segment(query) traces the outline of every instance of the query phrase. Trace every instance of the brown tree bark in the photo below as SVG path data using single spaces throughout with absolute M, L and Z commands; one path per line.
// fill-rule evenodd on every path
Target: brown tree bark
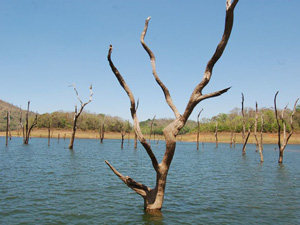
M 216 144 L 216 148 L 218 148 L 218 122 L 216 122 L 216 127 L 215 132 L 214 136 L 215 135 Z
M 105 127 L 104 120 L 101 127 L 100 125 L 100 143 L 103 143 L 105 132 Z
M 242 154 L 245 155 L 246 153 L 246 147 L 251 131 L 251 127 L 254 125 L 250 125 L 252 126 L 248 128 L 248 132 L 246 137 L 246 122 L 244 110 L 244 96 L 242 92 L 242 109 L 241 109 L 243 120 L 243 124 L 242 137 L 243 143 Z
M 75 84 L 70 85 L 73 86 L 74 90 L 81 105 L 79 112 L 77 109 L 77 104 L 75 107 L 74 118 L 73 122 L 72 133 L 68 149 L 73 150 L 74 143 L 76 131 L 77 129 L 77 122 L 79 117 L 83 110 L 86 105 L 92 101 L 93 92 L 92 91 L 92 85 L 90 85 L 90 94 L 89 101 L 84 103 L 82 101 L 79 97 L 78 92 L 75 86 Z
M 7 119 L 6 134 L 6 146 L 8 146 L 8 142 L 9 132 L 10 128 L 9 130 L 10 124 L 10 113 L 11 112 L 7 111 Z
M 200 115 L 203 110 L 204 109 L 201 109 L 197 116 L 197 150 L 199 150 L 199 143 L 200 129 L 200 124 L 199 119 Z
M 137 147 L 137 134 L 135 132 L 134 145 L 134 149 L 138 148 Z
M 256 101 L 256 105 L 255 120 L 255 125 L 254 132 L 256 143 L 256 144 L 258 147 L 259 152 L 261 161 L 262 162 L 264 161 L 262 151 L 262 139 L 263 123 L 263 119 L 261 116 L 262 121 L 261 128 L 261 140 L 258 139 L 257 132 L 258 115 L 258 105 Z
M 124 131 L 124 130 L 122 127 L 121 134 L 121 149 L 123 149 L 124 139 L 124 138 L 126 134 Z
M 29 125 L 29 116 L 30 110 L 29 112 L 30 105 L 30 101 L 28 101 L 26 114 L 25 121 L 25 127 L 23 126 L 22 117 L 22 110 L 20 107 L 20 125 L 23 131 L 23 144 L 28 144 L 29 142 L 30 134 L 34 126 L 38 125 L 37 124 L 38 115 L 36 113 L 34 120 L 30 126 Z
M 278 163 L 282 163 L 283 161 L 283 159 L 284 151 L 287 145 L 289 140 L 293 133 L 294 128 L 293 123 L 293 117 L 295 113 L 296 109 L 297 101 L 298 103 L 299 97 L 296 101 L 294 105 L 293 111 L 290 117 L 290 124 L 291 128 L 289 133 L 287 136 L 286 131 L 286 125 L 287 123 L 285 119 L 284 118 L 284 111 L 286 110 L 287 106 L 283 109 L 281 115 L 279 120 L 279 118 L 276 103 L 276 99 L 279 92 L 280 91 L 277 91 L 274 98 L 275 115 L 278 127 L 278 140 L 279 154 L 279 158 Z M 283 126 L 283 139 L 281 142 L 281 128 L 280 119 Z
M 108 54 L 108 60 L 111 68 L 116 77 L 128 96 L 131 104 L 130 109 L 134 124 L 134 128 L 139 140 L 145 149 L 152 162 L 152 165 L 156 173 L 156 184 L 154 188 L 150 188 L 138 182 L 127 176 L 124 176 L 120 173 L 107 161 L 105 161 L 112 171 L 130 188 L 143 197 L 144 201 L 144 207 L 146 211 L 159 210 L 162 208 L 168 172 L 174 155 L 176 146 L 176 138 L 179 132 L 185 124 L 194 109 L 198 103 L 205 99 L 216 97 L 226 92 L 231 88 L 228 88 L 208 94 L 203 94 L 203 90 L 210 80 L 212 75 L 212 71 L 215 64 L 221 56 L 225 48 L 231 33 L 233 22 L 233 12 L 238 0 L 227 0 L 225 25 L 223 36 L 214 54 L 207 64 L 202 81 L 197 85 L 191 95 L 183 115 L 180 114 L 174 104 L 168 89 L 159 78 L 156 72 L 155 57 L 153 53 L 145 43 L 144 38 L 146 34 L 150 17 L 146 19 L 145 26 L 141 36 L 141 42 L 144 48 L 149 55 L 152 67 L 152 72 L 156 81 L 161 88 L 165 96 L 165 100 L 174 113 L 175 117 L 174 121 L 164 128 L 163 133 L 165 138 L 166 150 L 161 163 L 158 162 L 149 144 L 143 135 L 140 128 L 138 119 L 136 114 L 135 99 L 133 94 L 118 70 L 114 65 L 111 59 L 112 46 L 110 46 Z

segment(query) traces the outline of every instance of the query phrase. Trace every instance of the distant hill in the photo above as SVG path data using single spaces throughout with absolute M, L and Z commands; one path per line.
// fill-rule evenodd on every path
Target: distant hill
M 11 117 L 10 126 L 11 130 L 15 130 L 20 128 L 20 108 L 14 105 L 9 103 L 2 100 L 0 100 L 0 131 L 4 131 L 6 130 L 7 118 L 7 111 L 10 111 L 10 119 Z M 26 110 L 22 110 L 22 113 L 23 119 L 26 113 Z

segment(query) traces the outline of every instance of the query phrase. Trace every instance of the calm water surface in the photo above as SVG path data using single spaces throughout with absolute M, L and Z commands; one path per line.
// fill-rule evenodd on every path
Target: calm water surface
M 136 151 L 133 147 L 133 142 L 125 143 L 124 150 L 120 150 L 120 140 L 104 140 L 104 144 L 100 144 L 98 140 L 75 139 L 74 151 L 68 151 L 68 141 L 52 139 L 50 148 L 47 144 L 47 139 L 31 139 L 28 146 L 22 145 L 22 138 L 13 138 L 8 147 L 5 147 L 5 138 L 0 137 L 0 224 L 243 224 L 300 224 L 300 145 L 288 145 L 284 157 L 283 165 L 278 165 L 278 151 L 275 151 L 276 145 L 264 145 L 264 155 L 265 163 L 260 163 L 259 154 L 255 152 L 255 145 L 247 145 L 247 155 L 242 157 L 241 145 L 237 145 L 235 149 L 230 149 L 228 144 L 219 144 L 219 148 L 215 149 L 215 144 L 205 143 L 204 148 L 197 151 L 195 143 L 186 143 L 178 142 L 176 151 L 169 173 L 164 204 L 161 215 L 146 215 L 143 210 L 143 200 L 116 177 L 103 161 L 107 160 L 122 173 L 153 188 L 155 180 L 155 174 L 149 158 L 140 145 Z M 164 143 L 160 142 L 157 147 L 152 142 L 153 150 L 160 161 L 164 152 Z

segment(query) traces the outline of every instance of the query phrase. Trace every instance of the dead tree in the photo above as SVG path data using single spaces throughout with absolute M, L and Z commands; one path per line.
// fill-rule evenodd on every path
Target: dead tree
M 218 122 L 216 122 L 216 127 L 215 132 L 214 136 L 215 135 L 216 144 L 216 148 L 218 148 Z
M 275 115 L 278 127 L 278 142 L 279 154 L 279 158 L 278 163 L 282 163 L 283 161 L 283 156 L 285 148 L 287 145 L 289 140 L 293 133 L 294 128 L 293 123 L 293 117 L 296 110 L 296 106 L 299 99 L 299 97 L 296 101 L 294 105 L 293 111 L 290 117 L 290 131 L 288 135 L 286 133 L 286 125 L 287 123 L 285 119 L 284 118 L 284 111 L 286 110 L 287 106 L 283 109 L 279 119 L 276 103 L 276 99 L 279 92 L 280 91 L 277 91 L 274 98 Z M 281 124 L 282 122 L 283 128 L 283 139 L 281 143 Z M 280 122 L 281 119 L 281 123 Z
M 199 143 L 200 129 L 200 124 L 199 119 L 200 115 L 203 110 L 204 109 L 201 109 L 197 116 L 197 150 L 199 150 Z
M 137 149 L 137 134 L 135 132 L 134 143 L 134 149 Z
M 242 154 L 245 155 L 246 153 L 246 146 L 251 132 L 251 128 L 252 126 L 248 128 L 248 132 L 246 137 L 246 122 L 244 110 L 244 97 L 243 93 L 241 93 L 242 95 L 242 109 L 241 109 L 243 120 L 243 122 L 242 137 L 243 143 Z
M 81 106 L 79 111 L 78 112 L 77 105 L 75 105 L 75 109 L 73 123 L 72 133 L 68 149 L 73 150 L 73 148 L 75 137 L 76 132 L 77 128 L 77 122 L 79 117 L 83 110 L 86 105 L 92 101 L 93 92 L 92 91 L 92 85 L 90 85 L 90 94 L 89 101 L 84 103 L 83 103 L 78 94 L 78 92 L 75 86 L 75 84 L 70 85 L 73 86 L 74 90 L 79 101 Z
M 224 32 L 222 38 L 216 50 L 206 67 L 202 81 L 197 85 L 193 91 L 183 114 L 181 115 L 174 104 L 169 91 L 157 75 L 155 57 L 153 53 L 145 43 L 144 38 L 146 34 L 150 17 L 146 18 L 144 29 L 141 35 L 141 44 L 149 55 L 152 67 L 152 72 L 156 81 L 161 88 L 164 94 L 166 102 L 172 110 L 175 116 L 175 118 L 168 126 L 164 128 L 163 133 L 165 138 L 166 150 L 161 163 L 158 162 L 156 157 L 153 152 L 151 147 L 145 138 L 141 131 L 138 118 L 136 112 L 136 102 L 133 94 L 118 70 L 113 63 L 111 59 L 112 48 L 111 44 L 108 53 L 108 61 L 113 72 L 120 84 L 127 94 L 130 100 L 130 109 L 134 124 L 134 128 L 139 140 L 145 149 L 151 160 L 154 169 L 156 173 L 156 184 L 154 188 L 148 187 L 138 182 L 127 176 L 124 176 L 113 167 L 107 160 L 105 161 L 113 172 L 130 188 L 143 197 L 144 201 L 144 207 L 146 211 L 159 210 L 162 208 L 168 172 L 174 155 L 176 146 L 176 138 L 180 130 L 183 128 L 192 112 L 199 102 L 203 100 L 221 95 L 229 90 L 231 88 L 228 88 L 207 94 L 203 94 L 203 90 L 211 79 L 213 67 L 222 55 L 230 36 L 232 30 L 234 10 L 238 0 L 226 0 L 226 19 Z
M 126 134 L 126 132 L 125 132 L 123 127 L 122 126 L 121 133 L 121 149 L 123 149 L 124 139 L 124 138 Z
M 11 112 L 7 111 L 7 119 L 6 134 L 6 146 L 8 146 L 8 141 L 10 126 L 10 113 Z
M 25 121 L 25 128 L 22 121 L 22 110 L 20 107 L 20 125 L 23 131 L 23 144 L 28 144 L 30 136 L 30 134 L 34 126 L 38 125 L 37 124 L 38 115 L 36 114 L 34 119 L 31 125 L 29 127 L 29 113 L 30 101 L 28 101 L 26 114 Z
M 257 131 L 258 115 L 258 105 L 256 101 L 256 106 L 255 119 L 255 123 L 254 134 L 256 141 L 256 146 L 258 146 L 258 148 L 260 156 L 261 162 L 263 162 L 264 161 L 262 151 L 262 139 L 263 123 L 263 118 L 261 115 L 261 139 L 259 140 L 257 135 Z
M 100 138 L 100 143 L 103 143 L 105 131 L 105 123 L 104 122 L 105 118 L 104 117 L 102 124 L 100 124 L 100 128 L 99 132 Z

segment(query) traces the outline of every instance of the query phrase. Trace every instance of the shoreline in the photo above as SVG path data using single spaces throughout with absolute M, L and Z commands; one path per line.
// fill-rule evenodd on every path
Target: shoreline
M 70 139 L 72 132 L 72 130 L 54 129 L 50 131 L 50 135 L 52 139 Z M 76 134 L 76 138 L 81 139 L 99 139 L 99 132 L 95 131 L 87 131 L 77 130 Z M 204 132 L 199 134 L 199 142 L 210 143 L 215 143 L 215 136 L 214 132 Z M 263 133 L 263 144 L 277 144 L 278 142 L 277 133 Z M 197 142 L 197 133 L 190 133 L 192 134 L 178 135 L 177 137 L 177 141 L 188 142 Z M 48 138 L 48 129 L 33 129 L 31 133 L 31 137 L 38 138 Z M 231 132 L 218 132 L 218 143 L 230 143 L 231 137 Z M 104 138 L 105 139 L 121 139 L 121 133 L 106 132 Z M 294 132 L 290 139 L 288 144 L 300 144 L 300 134 Z M 11 131 L 11 137 L 22 137 L 21 129 L 17 131 Z M 242 133 L 236 133 L 236 141 L 235 143 L 239 144 L 243 143 L 242 140 Z M 256 143 L 254 134 L 251 133 L 247 144 L 254 144 Z M 153 135 L 152 133 L 151 140 L 164 140 L 163 135 Z M 134 139 L 134 133 L 130 133 L 125 136 L 124 140 Z M 0 136 L 6 136 L 6 131 L 0 132 Z M 149 135 L 144 135 L 147 140 L 149 139 Z

